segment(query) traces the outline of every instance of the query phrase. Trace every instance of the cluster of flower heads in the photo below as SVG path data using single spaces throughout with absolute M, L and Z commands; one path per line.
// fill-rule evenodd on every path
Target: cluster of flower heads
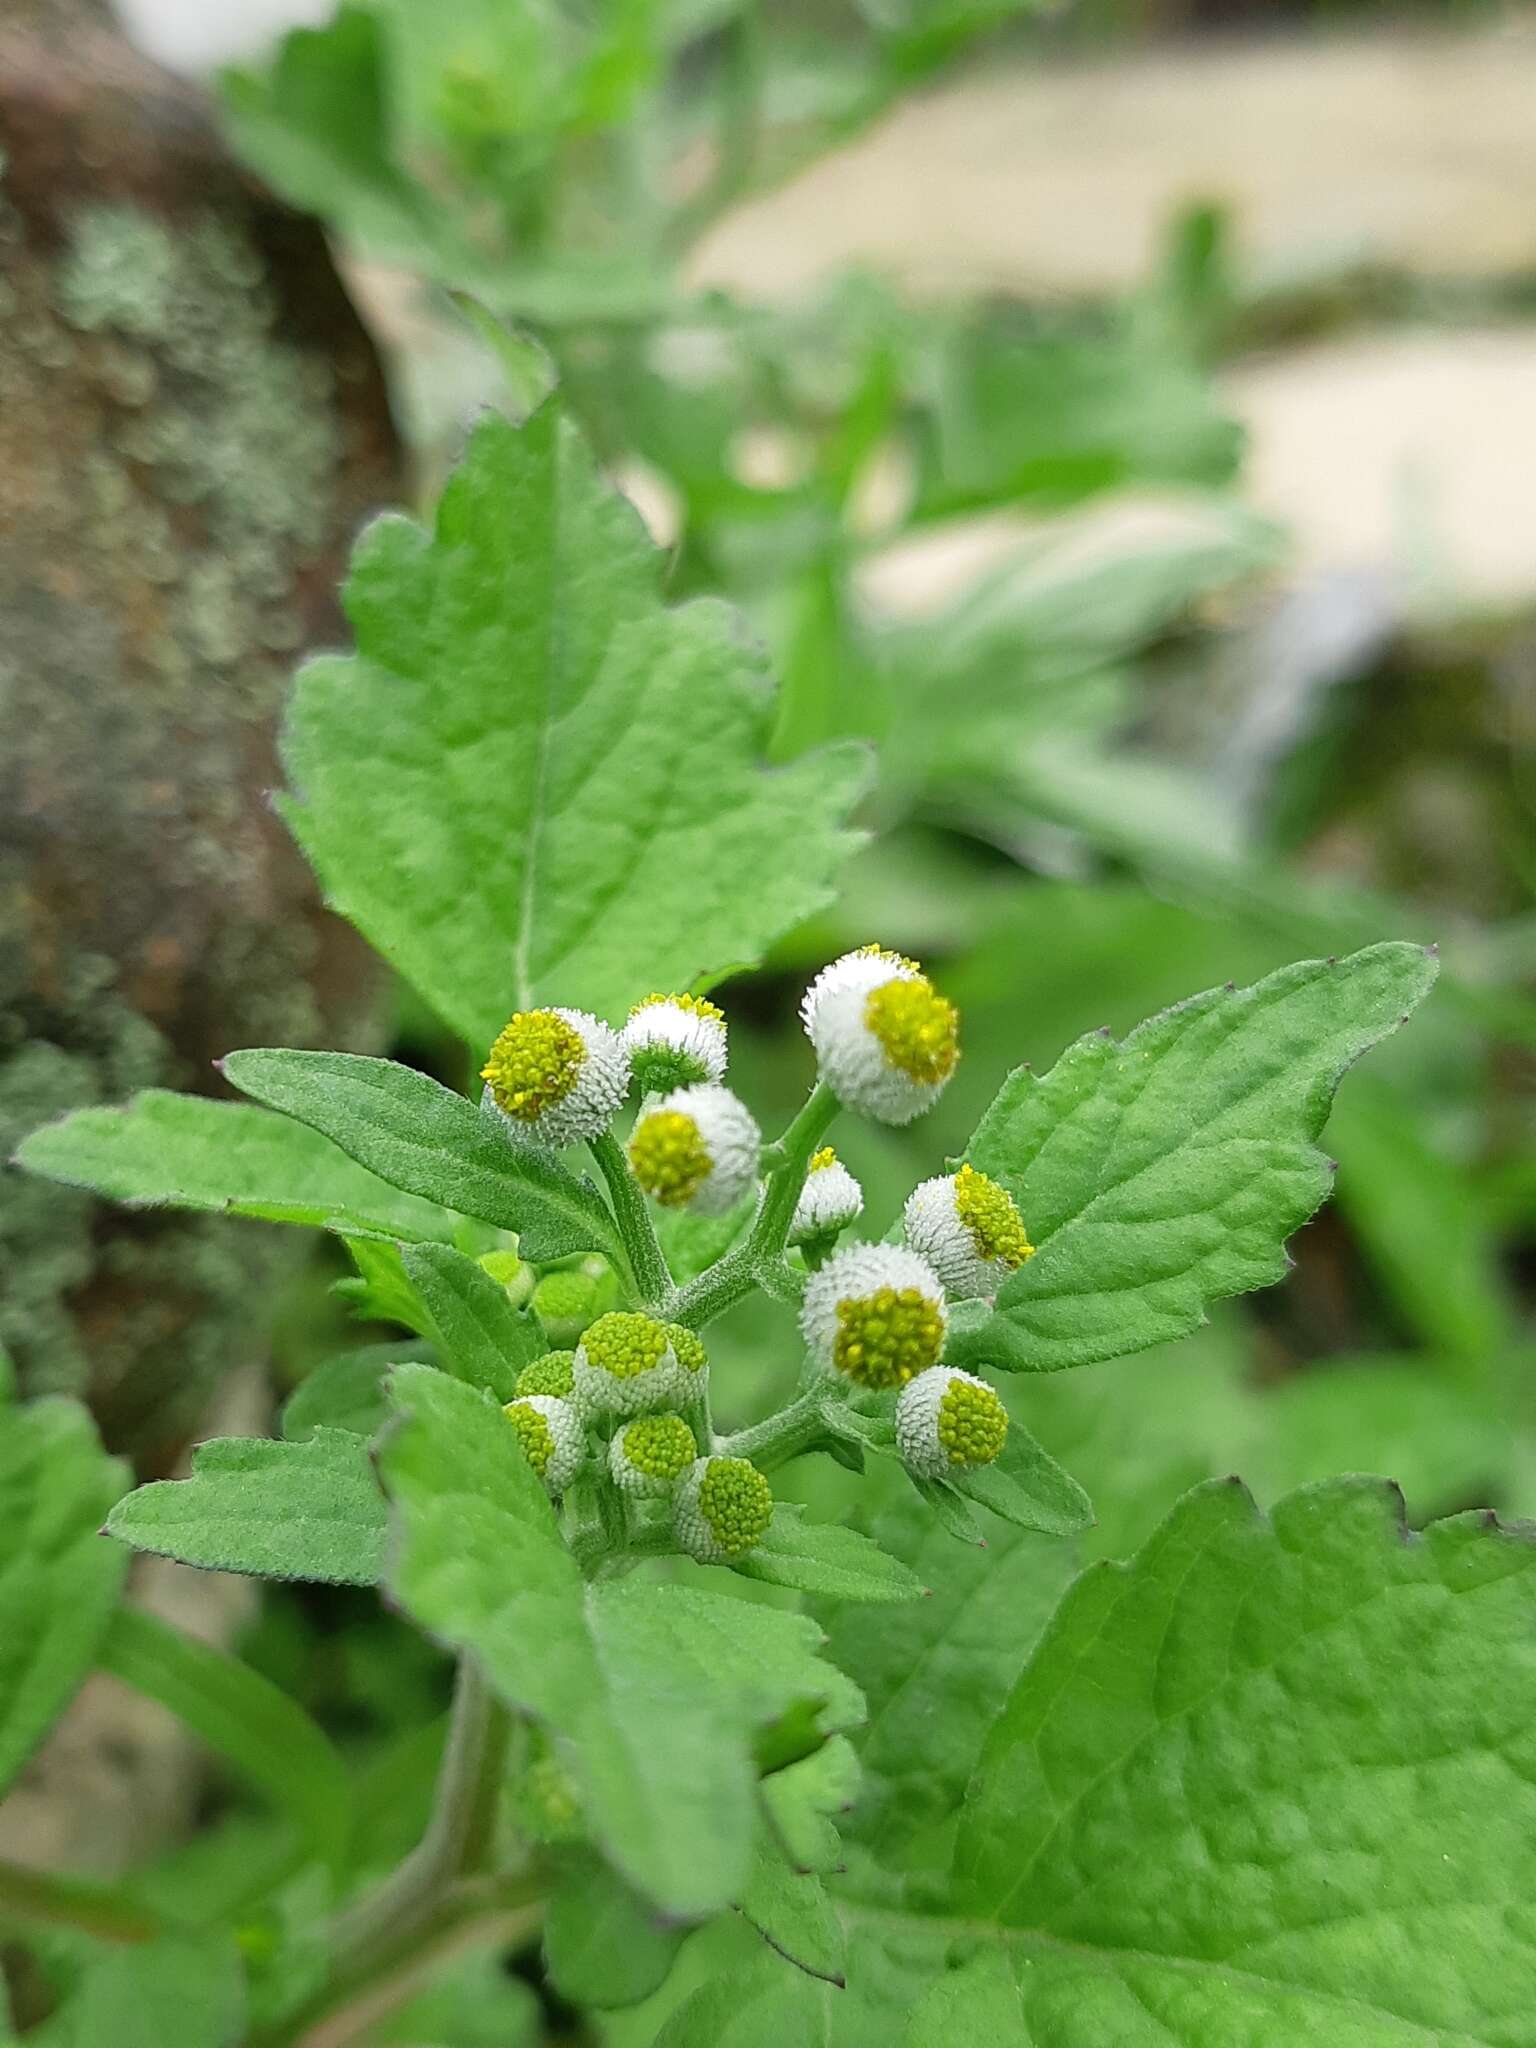
M 968 1164 L 923 1182 L 905 1203 L 901 1244 L 835 1243 L 864 1209 L 860 1186 L 828 1146 L 811 1158 L 788 1232 L 788 1244 L 805 1248 L 809 1268 L 800 1322 L 808 1348 L 825 1369 L 867 1392 L 895 1392 L 897 1441 L 909 1468 L 926 1478 L 990 1463 L 1002 1448 L 1008 1422 L 1001 1400 L 981 1379 L 941 1364 L 951 1299 L 990 1297 L 1034 1252 L 1010 1192 Z M 717 1216 L 732 1210 L 757 1183 L 763 1136 L 747 1105 L 725 1084 L 729 1044 L 723 1012 L 699 996 L 654 994 L 635 1007 L 619 1031 L 584 1011 L 556 1008 L 518 1013 L 498 1036 L 483 1067 L 486 1106 L 516 1142 L 549 1149 L 601 1137 L 632 1087 L 641 1097 L 626 1153 L 636 1183 L 661 1207 Z M 638 1314 L 610 1313 L 591 1323 L 574 1352 L 554 1352 L 526 1372 L 508 1411 L 533 1462 L 552 1490 L 559 1491 L 587 1457 L 589 1426 L 603 1418 L 620 1423 L 607 1448 L 609 1474 L 629 1494 L 671 1495 L 678 1541 L 696 1557 L 739 1557 L 766 1529 L 772 1506 L 766 1480 L 742 1459 L 704 1456 L 683 1411 L 703 1384 L 704 1350 L 692 1332 Z M 843 1107 L 890 1125 L 904 1125 L 933 1105 L 959 1059 L 959 1016 L 913 960 L 873 944 L 842 956 L 813 979 L 799 1010 L 823 1083 Z
M 766 1478 L 745 1458 L 701 1454 L 698 1438 L 684 1411 L 697 1404 L 707 1384 L 708 1360 L 701 1339 L 688 1328 L 636 1312 L 614 1311 L 597 1318 L 572 1351 L 551 1351 L 524 1368 L 505 1411 L 534 1470 L 552 1494 L 561 1494 L 590 1461 L 605 1429 L 614 1428 L 604 1454 L 609 1475 L 624 1494 L 671 1500 L 674 1532 L 680 1547 L 703 1562 L 728 1564 L 758 1544 L 772 1520 L 773 1498 Z

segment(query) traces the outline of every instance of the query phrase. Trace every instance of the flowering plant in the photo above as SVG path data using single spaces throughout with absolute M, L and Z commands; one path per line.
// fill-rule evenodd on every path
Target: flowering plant
M 1351 1478 L 1295 1493 L 1265 1517 L 1233 1481 L 1197 1487 L 1129 1564 L 1073 1576 L 1091 1502 L 1029 1428 L 1034 1379 L 1151 1348 L 1194 1330 L 1211 1302 L 1283 1277 L 1285 1241 L 1329 1191 L 1318 1139 L 1339 1076 L 1427 994 L 1434 958 L 1393 943 L 1197 995 L 1117 1041 L 1092 1033 L 1045 1074 L 1010 1073 L 964 1147 L 882 1220 L 828 1140 L 833 1125 L 905 1127 L 940 1098 L 961 1060 L 965 1022 L 936 975 L 879 944 L 837 958 L 804 993 L 805 1102 L 766 1142 L 715 985 L 827 900 L 866 768 L 854 745 L 763 766 L 769 698 L 757 658 L 718 605 L 663 606 L 648 542 L 551 400 L 520 429 L 493 418 L 477 429 L 429 532 L 390 518 L 360 542 L 348 596 L 358 649 L 301 671 L 287 737 L 285 814 L 328 892 L 474 1052 L 472 1095 L 388 1060 L 303 1050 L 238 1050 L 222 1066 L 243 1105 L 153 1094 L 35 1132 L 24 1165 L 132 1202 L 175 1202 L 330 1230 L 351 1250 L 353 1304 L 400 1337 L 320 1367 L 290 1401 L 280 1437 L 208 1442 L 187 1477 L 124 1493 L 108 1462 L 43 1403 L 7 1436 L 35 1600 L 4 1705 L 0 1762 L 14 1769 L 93 1662 L 168 1700 L 238 1761 L 293 1822 L 287 1853 L 212 1930 L 193 1902 L 11 1884 L 10 1904 L 120 1945 L 78 1975 L 84 2009 L 176 2012 L 167 2039 L 313 2047 L 363 2037 L 469 1951 L 541 1942 L 547 1982 L 592 2013 L 652 2000 L 663 2048 L 765 2039 L 1134 2048 L 1166 2040 L 1528 2041 L 1532 1855 L 1533 1547 L 1475 1515 L 1410 1536 L 1387 1484 Z M 291 1698 L 116 1602 L 129 1549 L 271 1578 L 372 1587 L 457 1662 L 454 1702 L 420 1839 L 381 1873 L 346 1765 Z M 743 1315 L 768 1329 L 783 1358 L 776 1403 L 745 1417 L 726 1365 Z M 836 1520 L 792 1497 L 818 1459 L 868 1489 Z

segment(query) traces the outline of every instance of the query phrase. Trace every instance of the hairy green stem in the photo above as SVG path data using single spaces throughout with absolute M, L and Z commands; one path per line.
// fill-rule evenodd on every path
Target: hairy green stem
M 721 1455 L 748 1458 L 761 1470 L 770 1471 L 810 1448 L 827 1434 L 821 1411 L 825 1391 L 820 1385 L 801 1394 L 780 1412 L 717 1441 L 716 1450 Z
M 590 1140 L 590 1150 L 604 1178 L 643 1307 L 653 1311 L 668 1305 L 675 1289 L 643 1193 L 633 1177 L 623 1150 L 609 1130 Z
M 507 1711 L 494 1696 L 476 1663 L 466 1655 L 459 1660 L 448 1733 L 427 1829 L 414 1850 L 378 1888 L 339 1915 L 332 1930 L 336 1977 L 368 1976 L 437 1911 L 442 1895 L 456 1880 L 484 1871 L 493 1847 L 498 1799 L 509 1728 Z
M 792 1279 L 783 1261 L 784 1250 L 811 1156 L 838 1112 L 838 1103 L 830 1088 L 818 1081 L 803 1107 L 771 1152 L 780 1158 L 768 1176 L 753 1228 L 746 1239 L 682 1292 L 674 1311 L 675 1321 L 699 1329 L 757 1288 L 783 1299 Z

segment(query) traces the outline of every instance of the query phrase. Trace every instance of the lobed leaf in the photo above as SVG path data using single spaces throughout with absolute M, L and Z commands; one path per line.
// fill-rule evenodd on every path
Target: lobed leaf
M 195 1566 L 274 1578 L 361 1585 L 378 1582 L 387 1512 L 372 1469 L 367 1439 L 348 1430 L 319 1426 L 300 1442 L 231 1438 L 212 1440 L 196 1449 L 189 1478 L 148 1484 L 123 1498 L 107 1519 L 108 1532 L 126 1544 Z
M 238 1214 L 257 1219 L 335 1229 L 377 1231 L 393 1237 L 426 1239 L 448 1235 L 453 1221 L 437 1202 L 406 1192 L 373 1174 L 314 1129 L 253 1107 L 155 1089 L 140 1092 L 121 1108 L 89 1106 L 39 1128 L 21 1142 L 15 1163 L 44 1177 L 85 1188 L 131 1206 L 162 1206 Z
M 227 1079 L 244 1093 L 327 1136 L 386 1182 L 518 1234 L 524 1257 L 543 1262 L 581 1251 L 601 1250 L 623 1267 L 624 1253 L 613 1219 L 591 1182 L 572 1173 L 549 1154 L 514 1144 L 481 1108 L 421 1073 L 386 1060 L 339 1053 L 254 1049 L 232 1053 L 221 1064 Z
M 913 2016 L 910 2048 L 977 2038 L 1008 2048 L 1163 2048 L 1171 2037 L 1200 2048 L 1309 2039 L 1390 2048 L 1433 2041 L 1500 2048 L 1536 2041 L 1529 1990 L 1536 1973 L 1536 1623 L 1536 1530 L 1469 1513 L 1412 1535 L 1388 1483 L 1354 1478 L 1301 1490 L 1263 1518 L 1237 1482 L 1213 1482 L 1186 1497 L 1129 1566 L 1095 1566 L 1071 1590 L 992 1730 L 964 1809 L 951 1913 L 914 1926 L 949 1936 L 952 1968 Z
M 1012 1190 L 1038 1250 L 1001 1288 L 993 1315 L 954 1334 L 952 1360 L 1041 1372 L 1089 1364 L 1179 1336 L 1202 1322 L 1204 1302 L 1273 1283 L 1286 1271 L 1284 1240 L 1318 1207 L 1330 1188 L 1330 1167 L 1315 1145 L 1339 1079 L 1354 1059 L 1397 1027 L 1429 990 L 1437 971 L 1434 956 L 1408 944 L 1389 942 L 1340 960 L 1309 962 L 1283 969 L 1245 990 L 1212 990 L 1147 1021 L 1118 1044 L 1100 1034 L 1080 1040 L 1044 1078 L 1021 1068 L 1009 1077 L 972 1138 L 966 1157 Z
M 828 900 L 831 873 L 856 842 L 840 823 L 868 779 L 864 751 L 840 746 L 769 772 L 761 763 L 773 705 L 761 657 L 747 646 L 733 613 L 711 600 L 669 609 L 659 599 L 660 556 L 631 507 L 603 481 L 577 431 L 550 400 L 520 428 L 495 415 L 479 424 L 443 495 L 431 534 L 400 516 L 378 520 L 358 543 L 345 596 L 359 651 L 308 662 L 298 679 L 283 751 L 295 791 L 284 812 L 331 899 L 473 1046 L 487 1045 L 513 1010 L 551 1001 L 617 1015 L 653 988 L 678 988 L 760 956 L 775 938 Z

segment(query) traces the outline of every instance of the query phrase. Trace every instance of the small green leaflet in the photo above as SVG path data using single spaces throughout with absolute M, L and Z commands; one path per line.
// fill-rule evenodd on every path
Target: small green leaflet
M 359 652 L 311 660 L 298 677 L 283 753 L 296 792 L 283 810 L 335 907 L 354 922 L 473 1047 L 487 1046 L 513 1010 L 553 1001 L 617 1016 L 653 988 L 683 988 L 730 965 L 755 961 L 777 936 L 829 900 L 832 872 L 856 842 L 840 823 L 868 779 L 863 750 L 839 746 L 768 772 L 761 762 L 773 704 L 763 665 L 728 608 L 709 600 L 669 609 L 659 599 L 661 561 L 633 509 L 604 483 L 576 430 L 549 400 L 520 429 L 493 415 L 479 424 L 444 493 L 431 534 L 401 516 L 377 520 L 357 545 L 345 598 Z
M 1083 1365 L 1148 1347 L 1198 1326 L 1205 1302 L 1275 1282 L 1287 1269 L 1283 1242 L 1322 1202 L 1330 1187 L 1330 1167 L 1315 1145 L 1339 1079 L 1351 1063 L 1403 1021 L 1434 983 L 1435 956 L 1409 944 L 1387 943 L 1341 959 L 1287 967 L 1244 990 L 1213 990 L 1152 1018 L 1117 1044 L 1101 1034 L 1081 1039 L 1044 1078 L 1021 1068 L 1009 1077 L 972 1138 L 967 1159 L 1013 1191 L 1038 1252 L 1001 1289 L 993 1316 L 955 1333 L 947 1354 L 953 1361 L 1040 1372 Z
M 760 1847 L 751 1879 L 738 1908 L 777 1952 L 811 1975 L 841 1985 L 844 1960 L 843 1929 L 819 1875 L 793 1870 L 776 1847 L 769 1841 Z
M 462 1213 L 519 1233 L 525 1257 L 542 1261 L 596 1248 L 624 1266 L 623 1247 L 610 1214 L 591 1182 L 577 1177 L 546 1153 L 515 1145 L 482 1109 L 423 1074 L 390 1061 L 349 1054 L 251 1048 L 231 1054 L 220 1064 L 232 1086 L 320 1132 L 382 1179 Z
M 404 1239 L 446 1237 L 453 1223 L 442 1207 L 376 1177 L 313 1129 L 254 1107 L 153 1089 L 143 1091 L 121 1108 L 87 1107 L 32 1132 L 17 1149 L 16 1164 L 45 1177 L 83 1187 L 132 1206 L 163 1206 L 233 1213 L 259 1219 L 347 1230 L 369 1230 Z
M 665 1980 L 687 1929 L 662 1920 L 621 1878 L 589 1851 L 579 1850 L 564 1856 L 548 1900 L 543 1932 L 546 1963 L 554 1986 L 570 2003 L 612 2010 L 641 2002 Z
M 144 1485 L 121 1501 L 107 1520 L 108 1532 L 126 1544 L 192 1565 L 274 1578 L 371 1585 L 379 1578 L 387 1513 L 374 1476 L 367 1439 L 350 1431 L 320 1426 L 300 1442 L 231 1438 L 211 1440 L 195 1451 L 190 1478 Z
M 84 1680 L 111 1621 L 128 1561 L 126 1555 L 100 1536 L 102 1519 L 127 1482 L 126 1468 L 103 1452 L 86 1409 L 63 1398 L 44 1398 L 19 1408 L 0 1400 L 0 1717 L 0 1793 L 7 1788 Z
M 1094 1566 L 1071 1590 L 992 1730 L 963 1812 L 952 1911 L 915 1926 L 950 1929 L 955 1969 L 923 2000 L 908 2037 L 912 2048 L 983 2039 L 1001 2048 L 1224 2047 L 1241 2040 L 1416 2048 L 1431 2041 L 1500 2048 L 1535 2042 L 1536 1925 L 1528 1905 L 1536 1884 L 1536 1530 L 1467 1513 L 1411 1535 L 1388 1483 L 1355 1478 L 1301 1490 L 1263 1518 L 1237 1482 L 1213 1482 L 1187 1496 L 1129 1566 Z
M 761 1728 L 804 1703 L 823 1703 L 832 1720 L 856 1720 L 861 1704 L 853 1688 L 818 1657 L 819 1630 L 803 1617 L 686 1588 L 622 1580 L 588 1586 L 563 1541 L 547 1497 L 490 1397 L 426 1368 L 406 1365 L 392 1376 L 392 1394 L 403 1420 L 381 1443 L 378 1463 L 398 1519 L 390 1569 L 391 1589 L 417 1622 L 456 1648 L 472 1650 L 505 1700 L 545 1722 L 581 1790 L 590 1824 L 603 1851 L 635 1887 L 669 1913 L 699 1918 L 732 1902 L 746 1882 L 757 1825 L 753 1740 Z
M 909 1601 L 923 1597 L 926 1588 L 907 1566 L 854 1529 L 835 1524 L 807 1521 L 794 1503 L 777 1502 L 771 1527 L 761 1543 L 733 1566 L 741 1576 L 830 1598 L 881 1603 Z
M 519 1370 L 548 1349 L 536 1318 L 513 1309 L 505 1290 L 476 1261 L 447 1245 L 406 1246 L 402 1255 L 406 1274 L 430 1315 L 444 1365 L 466 1383 L 487 1388 L 501 1404 L 512 1400 Z

